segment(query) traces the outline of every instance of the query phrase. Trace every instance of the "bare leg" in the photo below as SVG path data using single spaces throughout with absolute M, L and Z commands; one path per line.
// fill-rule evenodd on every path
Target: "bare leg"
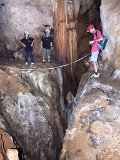
M 97 62 L 93 62 L 93 65 L 95 73 L 99 72 L 98 71 L 98 63 Z
M 99 68 L 99 65 L 97 61 L 96 63 L 97 67 L 97 72 Z

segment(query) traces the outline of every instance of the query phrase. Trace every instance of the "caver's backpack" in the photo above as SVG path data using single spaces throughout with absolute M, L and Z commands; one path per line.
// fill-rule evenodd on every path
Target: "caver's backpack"
M 103 36 L 103 40 L 102 40 L 98 43 L 98 47 L 100 50 L 104 50 L 106 46 L 108 39 L 106 36 Z M 96 36 L 97 38 L 97 34 L 96 32 Z

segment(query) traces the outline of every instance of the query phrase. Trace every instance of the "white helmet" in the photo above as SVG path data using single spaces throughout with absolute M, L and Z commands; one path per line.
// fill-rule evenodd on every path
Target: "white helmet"
M 45 30 L 46 33 L 50 33 L 50 30 L 48 29 Z
M 25 30 L 24 35 L 29 35 L 29 33 L 30 32 L 26 31 Z

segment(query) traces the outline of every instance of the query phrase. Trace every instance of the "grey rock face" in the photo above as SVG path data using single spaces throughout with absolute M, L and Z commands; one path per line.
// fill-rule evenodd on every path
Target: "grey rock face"
M 11 129 L 24 147 L 22 148 L 28 159 L 34 159 L 39 160 L 48 159 L 50 160 L 57 159 L 62 145 L 63 133 L 62 119 L 61 115 L 64 115 L 61 105 L 60 100 L 60 90 L 57 77 L 57 71 L 42 71 L 38 70 L 34 71 L 29 70 L 27 71 L 21 71 L 17 68 L 13 71 L 9 69 L 5 71 L 0 70 L 1 77 L 0 82 L 1 99 L 0 106 L 0 110 L 1 114 L 5 117 L 8 122 Z
M 120 2 L 119 0 L 111 1 L 111 3 L 110 4 L 109 0 L 102 0 L 101 9 L 101 18 L 103 30 L 104 36 L 105 34 L 108 38 L 108 42 L 106 47 L 103 53 L 103 59 L 107 60 L 110 64 L 111 62 L 117 69 L 120 68 L 119 62 L 120 52 L 120 45 L 119 47 L 120 41 L 119 37 L 120 33 L 120 15 Z
M 52 12 L 54 1 L 44 0 L 33 0 L 35 1 L 29 0 L 21 0 L 23 1 L 15 0 L 6 0 L 8 1 L 3 1 L 4 5 L 5 6 L 0 6 L 0 21 L 1 19 L 0 25 L 0 29 L 1 33 L 2 33 L 0 38 L 1 44 L 1 54 L 4 50 L 7 52 L 11 52 L 9 51 L 15 52 L 19 49 L 20 45 L 20 40 L 23 36 L 25 30 L 29 31 L 31 37 L 35 38 L 35 43 L 34 50 L 35 54 L 41 53 L 40 52 L 40 36 L 45 28 L 44 26 L 47 25 L 53 26 L 53 21 Z M 21 50 L 19 50 L 19 53 L 24 52 Z M 5 50 L 4 48 L 5 46 Z

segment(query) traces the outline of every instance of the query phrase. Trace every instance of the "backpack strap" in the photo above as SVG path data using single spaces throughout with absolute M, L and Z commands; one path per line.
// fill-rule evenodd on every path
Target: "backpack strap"
M 93 35 L 96 35 L 97 40 L 98 38 L 98 30 L 95 31 L 97 32 Z

